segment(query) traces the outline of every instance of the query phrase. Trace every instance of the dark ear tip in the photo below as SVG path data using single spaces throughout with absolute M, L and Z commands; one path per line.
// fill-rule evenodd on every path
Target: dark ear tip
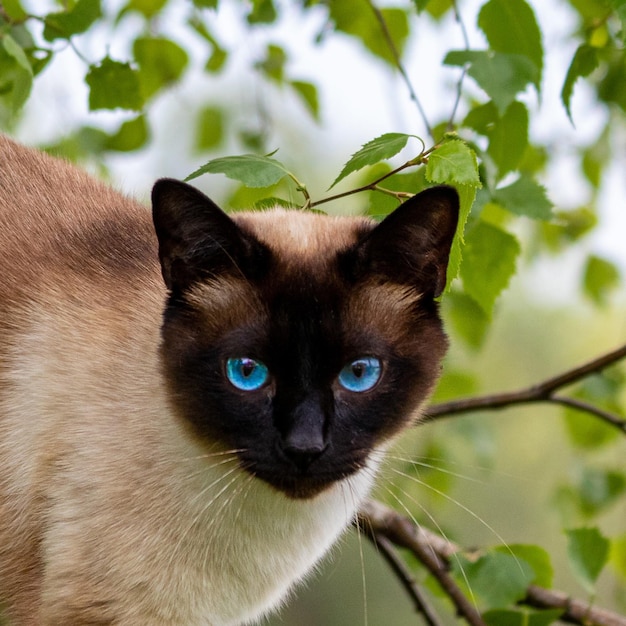
M 445 202 L 458 211 L 460 202 L 459 195 L 457 189 L 448 185 L 437 185 L 426 189 L 419 194 L 417 194 L 425 198 L 429 197 L 432 199 L 437 199 Z
M 194 188 L 190 185 L 179 180 L 171 178 L 160 178 L 153 185 L 151 196 L 153 204 L 162 199 L 165 195 L 184 192 Z

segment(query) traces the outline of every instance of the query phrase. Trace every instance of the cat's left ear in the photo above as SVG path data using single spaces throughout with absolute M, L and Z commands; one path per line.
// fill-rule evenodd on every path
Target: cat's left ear
M 437 297 L 443 292 L 446 284 L 446 272 L 452 242 L 457 228 L 459 211 L 459 200 L 457 190 L 448 186 L 437 186 L 425 190 L 406 201 L 374 228 L 358 246 L 357 254 L 360 259 L 360 265 L 364 262 L 368 272 L 384 275 L 388 279 L 396 282 L 413 285 L 425 294 Z
M 182 292 L 193 284 L 205 278 L 231 272 L 246 276 L 252 271 L 259 271 L 266 251 L 263 245 L 255 238 L 241 229 L 235 222 L 204 194 L 190 185 L 174 179 L 160 179 L 155 184 L 152 191 L 153 220 L 159 244 L 159 256 L 165 285 L 173 292 Z

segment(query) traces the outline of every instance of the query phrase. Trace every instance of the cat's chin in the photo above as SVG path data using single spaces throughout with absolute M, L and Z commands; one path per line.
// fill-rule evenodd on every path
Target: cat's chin
M 313 499 L 325 492 L 329 491 L 339 483 L 356 473 L 359 469 L 347 470 L 340 473 L 331 475 L 317 476 L 313 473 L 299 474 L 276 471 L 263 471 L 258 469 L 256 470 L 249 470 L 251 474 L 268 485 L 273 489 L 283 494 L 293 500 L 308 500 Z

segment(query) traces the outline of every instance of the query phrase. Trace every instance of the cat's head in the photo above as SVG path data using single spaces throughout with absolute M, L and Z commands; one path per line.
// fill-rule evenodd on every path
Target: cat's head
M 417 418 L 416 411 L 433 389 L 447 345 L 435 299 L 445 287 L 447 262 L 458 219 L 458 196 L 451 187 L 433 187 L 411 198 L 380 223 L 364 218 L 335 218 L 311 212 L 275 210 L 227 215 L 197 189 L 175 180 L 158 180 L 153 191 L 153 212 L 163 276 L 169 293 L 162 329 L 162 357 L 172 401 L 178 415 L 190 423 L 199 437 L 237 452 L 241 467 L 293 498 L 311 497 L 366 466 L 372 452 Z

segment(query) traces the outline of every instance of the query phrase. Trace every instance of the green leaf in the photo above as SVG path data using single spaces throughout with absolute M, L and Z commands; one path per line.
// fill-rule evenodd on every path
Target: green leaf
M 265 210 L 272 209 L 278 207 L 289 209 L 297 208 L 297 205 L 282 198 L 276 197 L 266 197 L 254 203 L 252 210 Z M 318 211 L 319 213 L 323 213 L 322 211 Z
M 582 449 L 591 450 L 599 448 L 608 444 L 616 440 L 620 435 L 618 430 L 605 423 L 590 416 L 585 412 L 570 408 L 566 408 L 563 413 L 568 435 L 573 444 Z
M 554 574 L 550 556 L 547 551 L 540 547 L 535 545 L 521 544 L 509 544 L 504 546 L 500 546 L 494 549 L 499 552 L 512 555 L 528 564 L 532 569 L 534 573 L 533 584 L 546 588 L 551 588 Z
M 330 16 L 338 30 L 348 34 L 356 38 L 373 54 L 396 68 L 397 63 L 394 55 L 384 34 L 383 27 L 377 18 L 368 0 L 352 0 L 348 2 L 335 1 L 329 3 Z M 409 25 L 406 10 L 395 8 L 381 8 L 380 14 L 391 39 L 397 51 L 401 57 L 409 32 Z
M 468 73 L 493 101 L 501 116 L 515 99 L 518 93 L 524 91 L 529 84 L 536 85 L 539 79 L 539 71 L 536 66 L 527 56 L 489 51 L 474 51 L 458 50 L 449 52 L 444 59 L 444 65 L 464 67 L 469 64 Z
M 623 409 L 621 405 L 620 395 L 624 387 L 625 379 L 620 369 L 609 368 L 600 373 L 586 377 L 572 395 L 578 400 L 623 417 Z M 565 411 L 566 424 L 571 442 L 576 446 L 585 450 L 591 450 L 608 444 L 616 440 L 620 435 L 619 431 L 605 422 L 597 419 L 584 412 L 568 407 Z
M 354 153 L 330 187 L 333 187 L 351 173 L 357 171 L 366 166 L 376 164 L 397 154 L 405 147 L 411 135 L 400 133 L 387 133 L 372 140 L 363 145 L 361 149 Z
M 140 70 L 139 74 L 142 96 L 146 100 L 168 85 L 178 81 L 181 77 L 188 63 L 188 56 L 185 50 L 169 39 L 157 37 L 140 37 L 133 42 L 133 55 L 139 66 Z
M 611 544 L 610 561 L 617 572 L 626 580 L 626 533 L 624 534 L 612 539 Z
M 534 576 L 533 570 L 525 561 L 514 556 L 496 551 L 491 551 L 473 562 L 460 557 L 460 562 L 452 566 L 453 570 L 462 569 L 462 573 L 456 573 L 456 577 L 468 585 L 473 595 L 479 598 L 481 606 L 488 608 L 503 608 L 522 600 L 526 595 L 526 591 Z
M 443 183 L 453 185 L 467 185 L 477 188 L 481 186 L 476 156 L 473 150 L 462 140 L 447 140 L 439 146 L 429 155 L 426 170 L 426 177 L 428 181 L 435 183 Z
M 220 108 L 209 106 L 201 110 L 198 119 L 195 136 L 196 140 L 195 147 L 200 150 L 208 150 L 216 147 L 223 141 L 224 135 L 224 114 Z
M 11 20 L 15 22 L 20 22 L 25 20 L 29 16 L 23 8 L 19 0 L 2 0 L 2 7 L 7 17 Z
M 89 96 L 89 110 L 110 109 L 118 108 L 138 111 L 143 107 L 144 101 L 141 94 L 139 76 L 137 71 L 132 69 L 128 63 L 117 62 L 106 56 L 98 66 L 91 66 L 85 80 L 90 89 Z
M 115 134 L 110 137 L 105 143 L 104 148 L 108 150 L 127 152 L 135 151 L 144 146 L 149 137 L 148 129 L 145 116 L 142 115 L 134 119 L 124 122 Z
M 252 0 L 252 9 L 248 15 L 247 19 L 249 24 L 271 24 L 276 21 L 277 15 L 273 0 Z
M 455 335 L 464 340 L 469 347 L 477 350 L 483 345 L 490 323 L 490 318 L 476 301 L 468 295 L 453 289 L 447 294 L 443 300 L 444 319 L 448 322 L 455 331 Z
M 139 12 L 145 17 L 149 19 L 158 14 L 166 4 L 168 0 L 130 0 L 123 11 L 127 11 L 130 10 Z
M 530 177 L 523 175 L 516 181 L 510 185 L 496 190 L 493 195 L 494 200 L 504 208 L 509 211 L 515 214 L 541 220 L 549 220 L 552 216 L 552 205 L 547 197 L 545 188 L 540 185 Z
M 521 609 L 496 609 L 485 612 L 482 616 L 487 626 L 547 626 L 559 620 L 564 611 L 556 609 L 537 611 L 523 608 Z
M 208 72 L 215 73 L 219 72 L 223 67 L 228 57 L 228 53 L 220 44 L 217 40 L 209 31 L 204 23 L 200 19 L 193 17 L 189 20 L 189 24 L 193 30 L 210 44 L 211 52 L 210 56 L 205 65 L 205 68 Z
M 520 251 L 520 245 L 514 236 L 492 225 L 479 221 L 467 234 L 460 271 L 466 293 L 474 299 L 487 315 L 491 316 L 496 299 L 507 286 L 516 269 L 516 261 Z
M 569 118 L 572 122 L 571 105 L 571 99 L 575 84 L 579 78 L 583 78 L 589 76 L 599 65 L 598 53 L 597 49 L 587 44 L 581 44 L 576 51 L 568 69 L 561 93 L 561 99 Z
M 14 113 L 20 110 L 29 97 L 33 81 L 33 74 L 31 66 L 24 51 L 11 35 L 6 34 L 1 38 L 2 45 L 0 49 L 0 96 L 7 104 L 9 109 Z
M 299 96 L 315 120 L 319 121 L 320 118 L 319 113 L 319 105 L 318 94 L 316 86 L 309 82 L 293 80 L 289 83 Z
M 590 255 L 585 265 L 583 276 L 583 286 L 585 294 L 597 305 L 605 305 L 611 292 L 621 285 L 621 279 L 620 274 L 616 266 L 612 263 L 595 255 Z
M 278 16 L 272 0 L 251 0 L 252 7 L 250 12 L 247 17 L 248 24 L 269 24 L 274 22 Z
M 429 15 L 435 19 L 435 20 L 439 20 L 449 11 L 455 6 L 455 0 L 431 0 L 426 3 L 426 9 Z
M 282 163 L 270 157 L 251 154 L 222 157 L 210 161 L 189 175 L 185 180 L 189 181 L 205 173 L 222 173 L 230 178 L 241 182 L 248 187 L 268 187 L 277 183 L 290 173 Z
M 478 18 L 478 25 L 484 33 L 492 50 L 502 53 L 522 55 L 528 58 L 538 70 L 533 84 L 540 91 L 541 78 L 543 66 L 543 50 L 541 32 L 531 6 L 524 0 L 490 0 L 481 8 Z
M 595 468 L 586 467 L 583 468 L 581 480 L 578 489 L 578 495 L 581 512 L 587 516 L 596 515 L 607 508 L 623 495 L 626 489 L 626 477 L 622 473 L 610 470 L 606 470 Z
M 452 282 L 459 274 L 462 261 L 463 249 L 465 243 L 464 234 L 466 224 L 476 197 L 477 187 L 469 184 L 455 184 L 459 197 L 460 202 L 459 209 L 459 216 L 456 234 L 452 244 L 449 261 L 447 269 L 447 277 L 446 290 L 449 290 Z
M 488 136 L 495 124 L 499 118 L 499 113 L 494 103 L 490 100 L 488 102 L 474 106 L 468 113 L 463 121 L 462 125 L 473 129 L 480 134 Z
M 595 527 L 565 530 L 568 541 L 568 554 L 575 576 L 590 595 L 595 592 L 595 584 L 608 559 L 610 546 L 610 542 Z
M 218 0 L 192 0 L 194 5 L 195 6 L 199 8 L 204 8 L 217 9 L 218 5 Z
M 430 1 L 431 0 L 413 0 L 413 4 L 414 4 L 418 14 L 425 10 Z
M 43 33 L 44 38 L 48 41 L 53 41 L 56 39 L 68 39 L 74 35 L 85 32 L 98 19 L 102 16 L 100 4 L 100 0 L 78 0 L 69 10 L 48 14 L 44 19 L 45 25 Z
M 616 15 L 621 22 L 621 38 L 623 43 L 626 43 L 626 0 L 608 0 Z
M 265 76 L 278 83 L 282 83 L 284 78 L 284 68 L 287 61 L 287 54 L 283 48 L 274 44 L 268 44 L 266 52 L 265 58 L 255 64 L 255 67 L 262 72 Z
M 500 180 L 508 173 L 515 170 L 522 159 L 528 144 L 528 133 L 529 119 L 527 107 L 521 102 L 515 101 L 509 105 L 502 117 L 495 119 L 492 128 L 488 131 L 489 141 L 487 152 L 498 168 L 498 176 Z

